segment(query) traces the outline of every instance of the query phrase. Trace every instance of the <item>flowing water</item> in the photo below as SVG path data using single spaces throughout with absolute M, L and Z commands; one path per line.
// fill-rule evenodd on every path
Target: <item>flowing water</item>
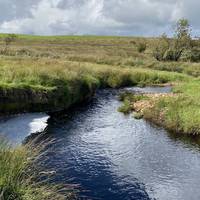
M 100 90 L 90 103 L 71 109 L 68 113 L 55 117 L 48 118 L 47 126 L 40 139 L 51 141 L 41 159 L 40 164 L 45 171 L 55 171 L 49 181 L 64 184 L 71 183 L 80 185 L 80 196 L 84 199 L 127 200 L 144 200 L 148 199 L 169 200 L 200 200 L 200 156 L 199 145 L 187 140 L 173 136 L 161 128 L 159 128 L 143 120 L 135 120 L 131 115 L 125 116 L 121 113 L 117 112 L 117 108 L 122 104 L 118 100 L 119 90 Z M 10 127 L 15 126 L 15 133 L 16 132 L 22 130 L 22 133 L 27 126 L 16 125 L 17 118 L 23 125 L 26 117 L 19 116 L 14 119 L 8 119 L 0 124 L 0 130 L 4 129 L 6 134 L 5 126 Z M 128 88 L 127 90 L 143 92 L 169 92 L 171 88 Z M 39 119 L 47 120 L 47 116 L 39 116 L 33 118 L 37 121 L 42 121 L 43 126 L 45 122 Z M 15 139 L 19 142 L 17 135 Z

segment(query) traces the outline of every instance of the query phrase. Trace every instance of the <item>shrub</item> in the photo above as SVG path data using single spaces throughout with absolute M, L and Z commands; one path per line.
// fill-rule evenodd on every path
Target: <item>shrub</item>
M 145 41 L 139 41 L 137 44 L 136 42 L 137 50 L 139 53 L 143 53 L 145 51 L 147 47 L 147 45 Z
M 200 60 L 200 49 L 196 47 L 195 49 L 195 47 L 191 49 L 190 54 L 191 52 L 190 61 L 195 62 L 199 62 Z
M 180 59 L 183 61 L 184 61 L 199 62 L 200 60 L 200 49 L 198 47 L 194 47 L 189 50 L 185 50 L 182 54 Z
M 192 40 L 190 34 L 190 27 L 189 22 L 185 19 L 181 19 L 177 22 L 175 30 L 175 34 L 174 38 L 170 39 L 169 40 L 165 34 L 161 36 L 158 41 L 158 44 L 155 45 L 153 52 L 153 56 L 159 61 L 178 61 L 181 57 L 184 50 L 188 50 L 191 49 L 192 45 Z
M 71 193 L 72 189 L 69 188 L 69 192 L 66 188 L 66 195 L 58 193 L 59 187 L 62 187 L 59 189 L 63 189 L 62 186 L 58 186 L 50 185 L 43 180 L 43 182 L 36 182 L 33 180 L 37 179 L 37 170 L 38 172 L 37 166 L 34 166 L 37 158 L 38 149 L 32 149 L 31 145 L 27 146 L 19 147 L 14 149 L 10 147 L 4 139 L 0 138 L 0 200 L 40 200 L 38 199 L 47 200 L 53 199 L 57 200 L 72 199 L 76 199 L 74 194 Z M 73 196 L 75 198 L 69 198 Z
M 170 45 L 170 41 L 164 33 L 157 41 L 155 41 L 153 49 L 153 54 L 154 58 L 158 60 L 159 61 L 160 61 L 164 60 L 164 56 L 167 50 L 169 49 Z
M 165 61 L 178 61 L 180 59 L 182 52 L 180 49 L 174 48 L 175 49 L 170 48 L 167 50 L 166 51 L 163 57 L 164 62 Z

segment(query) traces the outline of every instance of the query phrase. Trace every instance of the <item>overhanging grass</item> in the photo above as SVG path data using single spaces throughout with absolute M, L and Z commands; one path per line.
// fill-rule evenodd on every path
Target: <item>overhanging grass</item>
M 34 177 L 34 169 L 33 165 L 34 161 L 34 155 L 33 151 L 31 151 L 26 147 L 18 147 L 14 149 L 9 147 L 7 143 L 4 140 L 0 139 L 0 199 L 3 200 L 47 200 L 52 199 L 59 200 L 74 199 L 75 195 L 70 192 L 62 195 L 57 192 L 56 187 L 46 184 L 37 183 L 33 181 Z

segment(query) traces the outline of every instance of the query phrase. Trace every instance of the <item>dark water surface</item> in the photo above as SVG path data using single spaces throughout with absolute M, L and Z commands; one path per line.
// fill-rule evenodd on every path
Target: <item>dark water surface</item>
M 200 155 L 199 146 L 185 140 L 173 137 L 168 134 L 161 128 L 154 126 L 143 120 L 136 120 L 131 116 L 126 116 L 116 111 L 120 104 L 117 97 L 120 91 L 114 90 L 102 90 L 97 93 L 96 97 L 89 103 L 72 110 L 68 114 L 64 114 L 58 117 L 49 119 L 47 127 L 41 138 L 45 140 L 54 140 L 48 146 L 47 152 L 43 156 L 41 160 L 41 165 L 45 171 L 54 171 L 57 173 L 51 177 L 51 181 L 58 183 L 72 183 L 79 184 L 82 189 L 80 195 L 92 199 L 119 200 L 144 200 L 148 199 L 169 200 L 200 200 Z M 128 88 L 131 90 L 153 92 L 169 92 L 169 88 L 156 89 L 148 88 L 144 89 L 134 88 Z

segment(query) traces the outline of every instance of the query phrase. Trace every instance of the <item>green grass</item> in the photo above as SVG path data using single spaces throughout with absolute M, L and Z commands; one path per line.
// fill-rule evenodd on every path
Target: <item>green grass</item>
M 63 59 L 23 57 L 3 57 L 0 61 L 0 88 L 3 95 L 7 96 L 10 103 L 7 106 L 5 101 L 0 107 L 0 112 L 16 112 L 20 110 L 25 110 L 29 111 L 30 107 L 36 109 L 31 111 L 59 110 L 67 108 L 73 104 L 81 102 L 87 97 L 91 97 L 98 88 L 103 88 L 107 87 L 116 88 L 127 86 L 142 85 L 140 86 L 159 84 L 170 82 L 187 80 L 192 79 L 188 76 L 177 73 L 165 72 L 147 69 L 133 67 L 113 66 L 102 64 L 97 64 L 85 62 L 69 61 Z M 28 95 L 27 91 L 31 91 L 32 96 Z M 16 97 L 12 97 L 14 93 Z M 25 95 L 24 99 L 21 98 Z M 37 105 L 35 106 L 29 106 L 31 105 Z
M 34 156 L 34 149 L 31 150 L 26 147 L 18 147 L 14 149 L 8 146 L 8 145 L 5 141 L 1 139 L 0 142 L 0 199 L 3 200 L 46 200 L 53 199 L 57 200 L 72 199 L 73 194 L 69 192 L 64 195 L 59 194 L 56 189 L 56 187 L 51 185 L 39 183 L 34 182 L 33 180 L 35 176 L 33 172 L 37 169 L 33 167 L 36 158 Z
M 147 110 L 144 114 L 145 118 L 150 120 L 158 124 L 163 126 L 172 131 L 182 134 L 199 135 L 200 133 L 200 104 L 199 100 L 200 96 L 199 92 L 200 90 L 200 80 L 194 80 L 186 83 L 182 83 L 174 88 L 174 92 L 178 94 L 173 97 L 167 97 L 161 98 L 156 102 L 154 106 L 151 110 Z
M 121 94 L 120 93 L 119 100 L 123 102 L 122 107 L 121 105 L 118 109 L 119 112 L 125 113 L 123 114 L 128 114 L 132 112 L 133 111 L 133 107 L 132 104 L 136 102 L 141 100 L 145 100 L 149 98 L 148 97 L 144 95 L 134 94 L 130 92 L 125 92 Z M 135 118 L 136 118 L 140 116 L 141 119 L 141 115 L 138 113 L 136 113 L 134 114 Z
M 181 80 L 189 79 L 189 77 L 178 73 L 162 72 L 147 69 L 127 67 L 114 66 L 110 67 L 109 65 L 97 64 L 75 62 L 62 60 L 45 58 L 37 59 L 30 58 L 22 59 L 12 59 L 2 58 L 0 62 L 0 76 L 1 84 L 14 85 L 19 86 L 17 85 L 23 84 L 31 86 L 39 86 L 48 88 L 61 86 L 58 84 L 63 84 L 62 81 L 68 83 L 73 82 L 73 80 L 79 80 L 84 79 L 89 76 L 96 80 L 101 86 L 106 85 L 110 87 L 119 87 L 125 85 L 134 84 L 143 83 L 150 84 L 161 83 L 165 83 L 171 81 Z M 89 81 L 88 79 L 85 81 Z
M 176 63 L 158 62 L 152 56 L 152 44 L 158 39 L 154 38 L 147 38 L 143 39 L 147 42 L 147 48 L 144 53 L 138 53 L 135 43 L 141 38 L 131 37 L 123 37 L 81 36 L 42 36 L 18 35 L 17 39 L 10 47 L 8 51 L 0 56 L 0 91 L 2 95 L 7 97 L 8 101 L 0 105 L 0 112 L 18 112 L 22 110 L 29 111 L 31 107 L 34 111 L 55 110 L 65 109 L 73 104 L 78 103 L 93 95 L 97 88 L 101 88 L 110 87 L 115 88 L 138 85 L 140 86 L 160 84 L 171 82 L 187 82 L 193 80 L 193 76 L 198 77 L 200 68 L 198 63 L 194 63 L 180 62 Z M 128 104 L 121 109 L 128 112 Z M 3 48 L 3 40 L 0 46 L 0 49 Z M 0 35 L 2 39 L 6 35 Z M 22 99 L 23 95 L 25 99 Z
M 11 110 L 17 111 L 21 110 L 29 110 L 28 102 L 39 110 L 46 109 L 50 107 L 57 108 L 67 108 L 71 105 L 82 101 L 87 97 L 92 96 L 96 89 L 108 87 L 116 88 L 126 86 L 132 86 L 137 85 L 142 86 L 160 84 L 170 82 L 193 82 L 193 77 L 199 77 L 200 73 L 200 63 L 178 62 L 158 62 L 152 56 L 152 46 L 158 38 L 143 38 L 147 45 L 147 49 L 142 53 L 137 52 L 137 42 L 142 38 L 130 37 L 94 36 L 42 36 L 18 35 L 17 39 L 10 47 L 8 51 L 0 56 L 0 88 L 4 95 L 11 97 L 14 91 L 20 90 L 22 95 L 27 96 L 24 106 L 17 103 L 21 97 L 17 97 L 14 105 L 4 105 L 0 106 L 0 111 Z M 39 95 L 41 98 L 33 98 L 26 95 L 27 91 L 31 91 L 35 96 Z M 3 48 L 3 41 L 1 41 L 0 49 Z M 1 34 L 0 38 L 4 38 L 6 34 Z M 192 96 L 192 92 L 187 96 Z M 15 101 L 11 98 L 11 102 Z M 48 104 L 47 108 L 44 104 Z

